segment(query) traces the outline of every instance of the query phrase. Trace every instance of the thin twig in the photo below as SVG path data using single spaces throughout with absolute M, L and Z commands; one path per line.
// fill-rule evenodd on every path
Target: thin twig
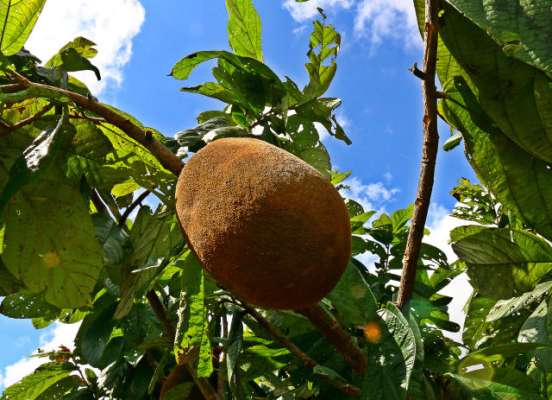
M 176 331 L 166 312 L 166 311 L 155 291 L 151 290 L 145 295 L 156 316 L 160 323 L 165 336 L 171 343 L 174 342 Z M 221 400 L 215 390 L 211 385 L 208 379 L 198 377 L 193 367 L 190 363 L 186 363 L 185 366 L 206 400 Z
M 100 103 L 94 99 L 69 90 L 49 85 L 33 82 L 16 72 L 10 71 L 9 73 L 15 82 L 20 84 L 23 88 L 33 88 L 42 90 L 60 96 L 65 96 L 78 105 L 98 115 L 121 130 L 148 149 L 160 162 L 166 168 L 178 176 L 183 166 L 182 161 L 174 153 L 161 143 L 155 140 L 149 131 L 135 124 L 129 119 L 110 108 Z
M 318 304 L 301 310 L 295 311 L 305 316 L 336 348 L 357 373 L 362 374 L 365 370 L 367 365 L 367 361 L 366 357 L 356 343 L 349 333 L 345 331 L 336 319 Z
M 426 0 L 425 4 L 424 55 L 424 77 L 422 82 L 424 103 L 424 113 L 423 120 L 424 134 L 421 165 L 416 198 L 414 212 L 408 235 L 403 261 L 402 273 L 397 300 L 398 307 L 402 308 L 410 299 L 413 289 L 416 276 L 416 269 L 425 227 L 433 186 L 439 138 L 437 124 L 437 96 L 435 82 L 438 33 L 438 0 Z
M 315 360 L 305 353 L 277 328 L 268 322 L 254 307 L 242 303 L 241 306 L 277 341 L 285 347 L 302 362 L 305 366 L 313 369 L 319 365 Z M 324 373 L 318 373 L 317 375 L 325 382 L 344 393 L 350 396 L 360 396 L 361 392 L 360 389 L 348 383 L 341 380 L 337 380 Z
M 121 216 L 118 222 L 119 227 L 121 227 L 125 225 L 127 219 L 137 206 L 139 206 L 151 192 L 148 190 L 146 190 L 138 196 L 133 202 L 133 203 L 129 205 Z
M 36 113 L 24 119 L 19 121 L 16 123 L 11 125 L 7 124 L 2 120 L 2 129 L 0 132 L 0 139 L 8 136 L 12 132 L 22 127 L 32 123 L 39 119 L 43 116 L 54 107 L 54 104 L 50 103 L 46 105 Z

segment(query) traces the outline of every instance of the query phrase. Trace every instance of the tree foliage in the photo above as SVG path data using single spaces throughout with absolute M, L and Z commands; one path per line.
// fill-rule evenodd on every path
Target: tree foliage
M 336 73 L 341 36 L 323 15 L 313 23 L 305 66 L 310 81 L 302 88 L 289 77 L 281 78 L 263 61 L 260 18 L 251 0 L 227 0 L 229 50 L 201 51 L 184 57 L 172 68 L 171 77 L 185 81 L 204 63 L 213 59 L 212 81 L 183 87 L 182 91 L 218 99 L 221 108 L 199 113 L 196 124 L 169 138 L 122 111 L 99 102 L 70 72 L 89 71 L 102 78 L 92 61 L 97 51 L 92 41 L 79 36 L 65 45 L 44 64 L 23 48 L 45 2 L 0 0 L 0 297 L 0 313 L 11 318 L 31 319 L 37 330 L 55 323 L 80 323 L 74 346 L 36 355 L 49 361 L 3 392 L 2 399 L 154 399 L 163 394 L 163 399 L 343 399 L 355 397 L 368 400 L 443 399 L 552 399 L 552 246 L 551 198 L 552 68 L 550 0 L 495 2 L 449 0 L 441 2 L 437 69 L 442 87 L 439 114 L 456 132 L 446 145 L 448 151 L 463 141 L 467 157 L 483 185 L 461 180 L 452 193 L 459 203 L 452 215 L 472 223 L 453 230 L 450 241 L 459 260 L 450 262 L 443 251 L 427 243 L 422 244 L 412 299 L 401 311 L 394 304 L 413 207 L 386 213 L 366 210 L 352 199 L 345 199 L 352 227 L 352 251 L 347 270 L 333 291 L 321 303 L 321 308 L 362 352 L 368 363 L 363 372 L 351 367 L 322 332 L 298 311 L 255 310 L 216 284 L 203 270 L 185 242 L 175 216 L 174 195 L 178 166 L 209 142 L 223 137 L 252 136 L 279 146 L 306 161 L 342 190 L 350 173 L 335 171 L 318 129 L 321 125 L 333 138 L 351 144 L 335 113 L 342 100 L 325 95 Z M 439 292 L 461 273 L 467 273 L 474 291 L 467 304 L 461 343 L 449 338 L 462 327 L 449 320 L 447 308 L 452 298 Z M 374 267 L 368 268 L 358 256 L 367 253 L 374 255 Z M 423 0 L 414 0 L 419 22 L 423 21 Z

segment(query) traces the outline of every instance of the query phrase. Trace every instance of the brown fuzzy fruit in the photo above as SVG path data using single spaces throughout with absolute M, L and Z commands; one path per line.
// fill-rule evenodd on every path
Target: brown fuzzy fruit
M 206 270 L 224 287 L 245 301 L 262 307 L 280 309 L 299 309 L 315 304 L 333 288 L 346 268 L 351 248 L 351 236 L 348 212 L 341 197 L 334 187 L 311 166 L 288 152 L 260 140 L 251 138 L 225 138 L 210 143 L 190 159 L 179 177 L 176 192 L 176 208 L 180 223 L 191 247 Z

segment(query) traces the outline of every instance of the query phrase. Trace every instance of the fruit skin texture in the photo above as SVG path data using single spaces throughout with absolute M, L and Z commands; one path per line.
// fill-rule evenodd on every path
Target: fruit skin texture
M 293 155 L 275 146 L 254 138 L 226 138 L 211 142 L 190 159 L 179 177 L 176 192 L 176 207 L 179 220 L 189 244 L 206 270 L 224 287 L 245 301 L 261 307 L 279 309 L 300 309 L 317 303 L 333 288 L 345 270 L 351 252 L 351 233 L 348 213 L 342 198 L 333 186 L 311 166 Z

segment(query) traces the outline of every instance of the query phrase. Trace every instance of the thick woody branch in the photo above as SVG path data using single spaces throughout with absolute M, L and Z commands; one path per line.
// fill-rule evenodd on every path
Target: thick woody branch
M 97 101 L 94 98 L 85 96 L 75 92 L 57 87 L 34 82 L 15 72 L 11 71 L 10 73 L 14 80 L 22 87 L 28 89 L 33 89 L 37 93 L 52 94 L 54 98 L 66 98 L 82 108 L 86 109 L 103 118 L 108 122 L 122 130 L 129 136 L 141 144 L 151 152 L 160 162 L 164 167 L 178 176 L 183 166 L 182 161 L 171 151 L 167 147 L 155 140 L 150 132 L 135 124 L 129 119 Z
M 277 328 L 271 324 L 254 308 L 246 304 L 241 304 L 241 307 L 245 309 L 273 338 L 285 347 L 302 362 L 305 366 L 313 369 L 319 365 L 317 362 L 305 353 L 289 339 Z M 344 381 L 334 379 L 327 374 L 319 373 L 318 375 L 323 381 L 344 393 L 350 396 L 360 396 L 360 389 Z
M 148 301 L 161 325 L 164 334 L 168 340 L 172 343 L 176 335 L 176 331 L 166 312 L 164 307 L 156 293 L 152 290 L 146 294 Z M 215 390 L 210 383 L 208 379 L 198 377 L 193 367 L 190 363 L 186 363 L 185 367 L 190 374 L 206 400 L 220 400 L 220 398 Z
M 435 82 L 438 33 L 438 0 L 425 0 L 424 57 L 424 71 L 422 75 L 416 73 L 416 65 L 413 72 L 422 79 L 424 109 L 423 124 L 423 140 L 422 157 L 414 212 L 408 235 L 403 261 L 402 273 L 397 301 L 397 305 L 402 308 L 411 297 L 416 276 L 416 269 L 424 232 L 433 186 L 439 139 L 437 125 L 437 92 Z

